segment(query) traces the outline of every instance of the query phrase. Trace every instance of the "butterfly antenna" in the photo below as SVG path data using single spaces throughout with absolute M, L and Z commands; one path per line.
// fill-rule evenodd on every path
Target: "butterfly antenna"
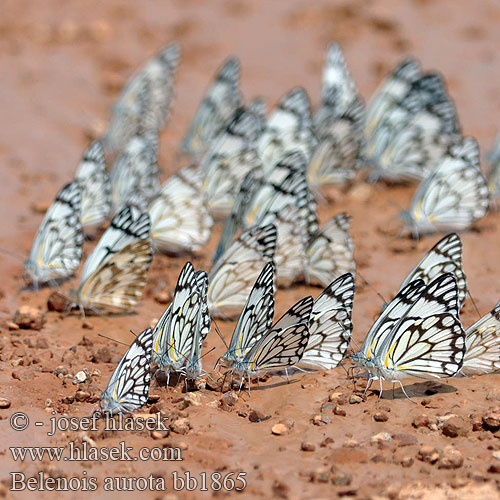
M 98 333 L 97 336 L 101 337 L 114 342 L 118 344 L 125 345 L 123 346 L 130 347 L 129 345 L 121 341 L 115 339 L 111 337 L 109 337 L 100 333 Z
M 367 286 L 372 289 L 383 302 L 385 304 L 387 304 L 387 302 L 381 293 L 370 283 L 368 281 L 360 272 L 358 269 L 357 273 Z
M 213 348 L 212 348 L 201 356 L 200 357 L 199 359 L 201 362 L 201 358 L 202 359 L 207 355 L 216 349 L 215 348 L 214 346 Z
M 217 334 L 224 344 L 227 350 L 229 347 L 220 331 L 220 330 L 217 323 L 214 318 L 214 320 L 213 321 L 215 326 L 215 330 Z
M 129 331 L 133 336 L 137 338 L 137 334 L 132 330 L 130 329 Z
M 478 308 L 476 303 L 474 299 L 469 290 L 467 290 L 467 294 L 468 294 L 471 300 L 475 310 L 477 312 L 479 319 L 481 319 L 481 315 Z

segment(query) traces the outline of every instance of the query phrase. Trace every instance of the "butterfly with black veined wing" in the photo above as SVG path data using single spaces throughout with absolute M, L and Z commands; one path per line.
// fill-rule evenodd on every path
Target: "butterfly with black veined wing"
M 107 388 L 102 393 L 100 397 L 100 410 L 111 415 L 121 413 L 129 413 L 145 405 L 148 399 L 150 386 L 151 374 L 151 355 L 153 339 L 153 333 L 151 328 L 147 328 L 137 337 L 127 351 L 114 371 L 109 381 Z
M 477 143 L 474 139 L 469 137 L 451 146 L 437 167 L 419 186 L 412 199 L 409 211 L 403 212 L 401 216 L 405 224 L 412 232 L 415 237 L 424 234 L 442 231 L 455 231 L 467 229 L 473 223 L 485 215 L 489 204 L 488 187 L 479 166 L 479 151 Z
M 54 201 L 47 211 L 35 237 L 28 260 L 24 263 L 24 274 L 25 280 L 33 284 L 35 288 L 44 283 L 55 283 L 72 275 L 79 265 L 82 257 L 83 231 L 81 220 L 81 208 L 82 190 L 80 184 L 76 181 L 64 186 L 58 193 Z
M 149 234 L 150 228 L 150 217 L 135 206 L 126 206 L 115 216 L 92 252 L 87 259 L 83 269 L 79 288 L 76 292 L 76 305 L 82 309 L 100 312 L 125 312 L 136 306 L 141 296 L 146 283 L 146 277 L 152 258 L 152 252 Z
M 235 360 L 230 371 L 242 377 L 241 386 L 246 375 L 250 381 L 252 375 L 256 375 L 263 371 L 287 369 L 296 365 L 301 359 L 308 344 L 309 338 L 309 321 L 313 305 L 313 298 L 308 296 L 298 302 L 293 306 L 265 333 L 255 342 L 251 346 L 243 356 Z
M 111 184 L 110 179 L 106 171 L 105 155 L 103 147 L 100 141 L 94 141 L 86 150 L 75 174 L 75 179 L 80 183 L 82 190 L 81 215 L 81 220 L 83 227 L 94 226 L 98 225 L 106 220 L 110 214 L 112 205 L 111 200 Z
M 212 215 L 219 218 L 225 218 L 230 211 L 241 184 L 246 175 L 251 171 L 257 172 L 261 170 L 262 164 L 256 149 L 256 142 L 264 127 L 265 121 L 263 102 L 258 99 L 245 108 L 239 108 L 223 131 L 218 135 L 201 161 L 201 168 L 204 178 L 201 189 L 203 196 Z
M 488 186 L 490 195 L 492 199 L 492 206 L 496 208 L 496 201 L 500 196 L 500 132 L 496 137 L 493 149 L 488 155 L 488 159 L 490 166 L 488 174 Z
M 433 246 L 409 274 L 402 283 L 400 287 L 401 292 L 409 283 L 421 278 L 426 285 L 440 275 L 447 273 L 451 273 L 455 276 L 457 283 L 459 308 L 462 308 L 466 298 L 467 292 L 467 286 L 466 277 L 462 267 L 462 243 L 459 237 L 455 232 L 444 237 Z
M 148 115 L 147 129 L 158 130 L 163 127 L 167 119 L 170 106 L 173 98 L 175 78 L 180 57 L 180 47 L 174 43 L 164 48 L 160 53 L 151 59 L 138 71 L 133 75 L 122 91 L 114 107 L 111 122 L 105 137 L 105 147 L 113 153 L 121 152 L 133 136 L 144 132 L 144 115 Z
M 309 322 L 309 331 L 310 335 L 308 343 L 301 360 L 297 363 L 297 367 L 315 370 L 327 370 L 335 368 L 343 360 L 349 345 L 352 333 L 352 309 L 355 289 L 354 276 L 348 273 L 339 277 L 333 282 L 318 296 L 314 302 Z
M 123 152 L 115 163 L 110 175 L 112 186 L 112 201 L 115 212 L 127 204 L 135 204 L 144 208 L 158 193 L 160 189 L 160 172 L 157 161 L 158 136 L 156 131 L 151 131 L 141 135 L 134 136 L 127 144 Z
M 354 273 L 356 267 L 353 254 L 354 252 L 354 245 L 349 231 L 351 218 L 348 214 L 342 213 L 333 218 L 313 233 L 308 242 L 306 250 L 306 265 L 305 278 L 307 283 L 314 285 L 326 286 L 340 276 L 347 273 Z
M 271 328 L 274 314 L 274 266 L 272 262 L 268 262 L 264 267 L 254 284 L 241 313 L 234 331 L 227 351 L 220 359 L 226 368 L 232 368 L 236 362 L 241 361 L 252 346 L 256 342 Z
M 162 187 L 159 194 L 150 204 L 148 210 L 151 220 L 151 238 L 155 249 L 170 254 L 180 254 L 184 252 L 195 252 L 203 248 L 210 236 L 213 222 L 200 192 L 201 178 L 199 167 L 189 166 L 182 169 L 168 179 Z
M 229 58 L 216 73 L 213 83 L 205 95 L 197 110 L 187 134 L 181 146 L 184 151 L 194 155 L 199 155 L 206 151 L 212 141 L 227 124 L 235 112 L 242 104 L 242 95 L 239 87 L 240 71 L 240 64 L 238 58 Z
M 272 261 L 276 246 L 277 234 L 276 227 L 272 224 L 264 226 L 254 226 L 244 231 L 214 263 L 209 273 L 208 306 L 212 317 L 232 318 L 241 312 L 255 280 L 266 263 Z
M 458 290 L 454 276 L 449 273 L 439 277 L 429 284 L 415 301 L 395 324 L 384 340 L 379 343 L 372 357 L 373 361 L 368 363 L 370 375 L 369 383 L 376 378 L 380 379 L 382 393 L 382 379 L 399 383 L 404 391 L 401 380 L 410 377 L 429 379 L 452 377 L 461 369 L 465 354 L 465 333 L 458 318 Z
M 493 309 L 466 330 L 466 352 L 461 372 L 465 375 L 492 373 L 500 370 L 500 303 L 499 301 Z

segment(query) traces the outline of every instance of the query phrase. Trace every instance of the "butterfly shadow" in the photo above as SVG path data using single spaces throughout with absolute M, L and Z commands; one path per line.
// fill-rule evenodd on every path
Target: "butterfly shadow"
M 424 382 L 418 382 L 405 386 L 403 391 L 401 387 L 393 388 L 393 390 L 389 389 L 385 389 L 382 394 L 381 399 L 388 400 L 392 400 L 407 399 L 406 393 L 409 398 L 421 398 L 437 394 L 441 394 L 457 392 L 457 388 L 449 384 L 435 381 L 426 381 Z

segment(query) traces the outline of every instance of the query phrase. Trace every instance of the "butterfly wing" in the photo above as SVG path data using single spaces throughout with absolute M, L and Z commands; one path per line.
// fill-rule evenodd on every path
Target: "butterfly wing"
M 348 348 L 352 332 L 352 310 L 354 295 L 354 278 L 352 274 L 345 274 L 330 284 L 314 302 L 309 324 L 310 335 L 308 345 L 298 366 L 304 368 L 324 370 L 335 368 L 342 361 Z
M 106 389 L 101 395 L 101 410 L 111 414 L 131 412 L 145 405 L 148 399 L 151 376 L 151 353 L 153 341 L 153 333 L 150 327 L 141 333 L 135 340 L 129 348 L 116 368 L 113 373 Z
M 47 282 L 51 280 L 64 279 L 72 275 L 80 263 L 82 254 L 83 232 L 81 221 L 81 208 L 82 190 L 78 182 L 73 182 L 63 187 L 46 213 L 35 238 L 28 260 L 25 264 L 26 277 L 36 285 Z

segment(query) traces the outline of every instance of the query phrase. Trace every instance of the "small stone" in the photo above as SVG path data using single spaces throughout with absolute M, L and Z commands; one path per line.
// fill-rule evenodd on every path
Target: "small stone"
M 78 345 L 89 347 L 93 346 L 93 341 L 84 335 L 83 335 L 82 339 L 79 341 Z
M 349 401 L 350 404 L 358 404 L 362 402 L 363 402 L 363 398 L 361 396 L 354 394 L 350 396 Z
M 338 405 L 336 405 L 333 410 L 333 413 L 338 416 L 346 416 L 346 412 L 344 408 Z
M 370 443 L 372 444 L 376 444 L 381 442 L 385 442 L 392 441 L 392 436 L 387 432 L 380 432 L 370 438 Z
M 472 415 L 470 419 L 472 426 L 472 431 L 477 432 L 483 430 L 483 423 L 482 418 L 478 415 Z
M 169 431 L 164 431 L 152 430 L 150 436 L 151 434 L 152 439 L 156 440 L 160 440 L 165 438 L 169 436 Z
M 331 474 L 329 469 L 326 467 L 320 467 L 314 471 L 312 477 L 312 481 L 316 483 L 326 483 L 330 481 Z
M 170 428 L 174 433 L 184 435 L 188 433 L 191 428 L 191 426 L 190 421 L 186 418 L 180 418 L 173 422 L 170 426 Z
M 11 406 L 11 402 L 8 399 L 4 398 L 0 398 L 0 409 L 7 409 Z
M 347 399 L 345 395 L 341 392 L 334 392 L 329 395 L 329 402 L 332 402 L 338 405 L 342 405 L 347 403 Z
M 41 330 L 45 322 L 45 314 L 37 308 L 32 307 L 28 305 L 22 305 L 16 312 L 14 316 L 13 320 L 20 328 L 24 329 Z
M 110 363 L 112 359 L 110 351 L 108 347 L 104 346 L 99 348 L 95 351 L 94 352 L 92 356 L 92 361 L 96 363 Z
M 360 443 L 357 441 L 351 438 L 352 439 L 348 439 L 343 443 L 343 447 L 348 448 L 355 448 L 360 446 Z
M 352 480 L 352 476 L 351 474 L 340 469 L 335 465 L 333 465 L 330 470 L 331 470 L 331 482 L 338 486 L 347 486 L 351 484 Z
M 58 291 L 54 291 L 49 295 L 47 302 L 47 308 L 49 311 L 64 312 L 69 309 L 70 303 L 67 297 Z
M 301 449 L 302 451 L 311 452 L 315 451 L 316 447 L 312 442 L 305 441 L 301 443 Z
M 289 431 L 289 429 L 286 425 L 282 423 L 277 423 L 279 424 L 275 424 L 271 429 L 272 434 L 280 436 L 282 435 L 286 435 Z
M 498 430 L 500 427 L 500 411 L 496 410 L 494 410 L 489 412 L 482 417 L 483 424 L 487 429 L 492 430 Z
M 82 383 L 86 381 L 88 377 L 87 373 L 83 370 L 81 370 L 75 374 L 72 381 L 74 385 L 76 385 Z
M 21 380 L 21 376 L 19 372 L 17 371 L 12 371 L 11 374 L 12 378 L 17 380 Z
M 201 398 L 198 394 L 192 393 L 188 393 L 179 404 L 179 409 L 183 410 L 184 409 L 190 406 L 200 406 L 201 404 Z
M 412 426 L 416 428 L 424 427 L 428 427 L 431 423 L 431 422 L 427 414 L 423 414 L 415 416 L 412 422 Z
M 254 409 L 251 409 L 248 415 L 248 418 L 250 422 L 260 422 L 266 420 L 270 418 L 270 415 L 265 415 L 262 411 Z
M 154 296 L 154 300 L 158 303 L 163 305 L 171 303 L 173 296 L 172 298 L 172 294 L 169 289 L 168 291 L 167 289 L 163 289 L 157 292 L 156 292 Z
M 107 125 L 105 121 L 100 119 L 94 119 L 91 123 L 85 126 L 84 131 L 85 137 L 90 141 L 94 140 L 99 139 L 106 133 L 107 129 Z
M 89 392 L 85 391 L 78 390 L 75 394 L 75 400 L 79 402 L 84 402 L 89 400 L 91 396 Z
M 431 446 L 427 445 L 423 445 L 420 449 L 417 455 L 418 459 L 424 462 L 432 464 L 436 463 L 440 457 L 440 451 L 435 448 Z
M 412 466 L 414 463 L 414 458 L 408 455 L 401 458 L 400 463 L 404 468 L 408 468 Z
M 446 446 L 443 450 L 442 454 L 438 462 L 438 468 L 443 469 L 456 469 L 461 467 L 464 463 L 464 459 L 461 453 L 452 446 Z
M 500 390 L 496 389 L 493 390 L 489 392 L 488 392 L 485 398 L 486 400 L 495 401 L 500 401 Z
M 496 473 L 496 474 L 500 473 L 500 463 L 493 463 L 489 466 L 488 471 L 490 473 Z
M 384 422 L 388 421 L 389 417 L 387 413 L 383 412 L 377 412 L 373 415 L 373 419 L 378 422 Z
M 220 405 L 220 404 L 218 400 L 214 400 L 209 402 L 208 403 L 207 401 L 206 406 L 211 408 L 218 409 Z
M 7 321 L 6 324 L 7 328 L 11 331 L 15 331 L 19 330 L 19 326 L 15 323 L 11 321 Z
M 45 214 L 51 205 L 53 201 L 38 201 L 31 204 L 30 207 L 33 212 L 37 214 Z
M 238 402 L 239 398 L 238 394 L 234 391 L 230 391 L 226 393 L 225 393 L 220 400 L 222 409 L 227 411 L 232 409 L 237 402 Z
M 453 417 L 449 419 L 444 423 L 442 427 L 442 431 L 443 435 L 453 438 L 459 437 L 463 437 L 468 435 L 468 427 L 466 423 L 462 417 L 457 416 L 453 416 Z
M 274 480 L 272 487 L 273 494 L 273 498 L 277 498 L 286 499 L 288 498 L 289 490 L 290 488 L 285 482 L 277 480 Z
M 373 186 L 365 183 L 363 184 L 357 184 L 349 191 L 348 195 L 351 200 L 356 202 L 367 203 L 372 196 L 373 192 Z
M 494 451 L 496 452 L 492 452 L 492 457 L 495 458 L 495 459 L 500 461 L 500 452 L 498 451 Z
M 36 348 L 41 349 L 47 349 L 49 348 L 49 344 L 46 338 L 44 337 L 38 337 L 36 341 Z
M 93 324 L 86 320 L 83 320 L 81 325 L 83 329 L 93 330 L 92 329 L 94 328 Z
M 418 444 L 418 440 L 417 437 L 411 434 L 394 434 L 393 436 L 393 440 L 397 441 L 398 446 L 401 447 L 414 445 Z

